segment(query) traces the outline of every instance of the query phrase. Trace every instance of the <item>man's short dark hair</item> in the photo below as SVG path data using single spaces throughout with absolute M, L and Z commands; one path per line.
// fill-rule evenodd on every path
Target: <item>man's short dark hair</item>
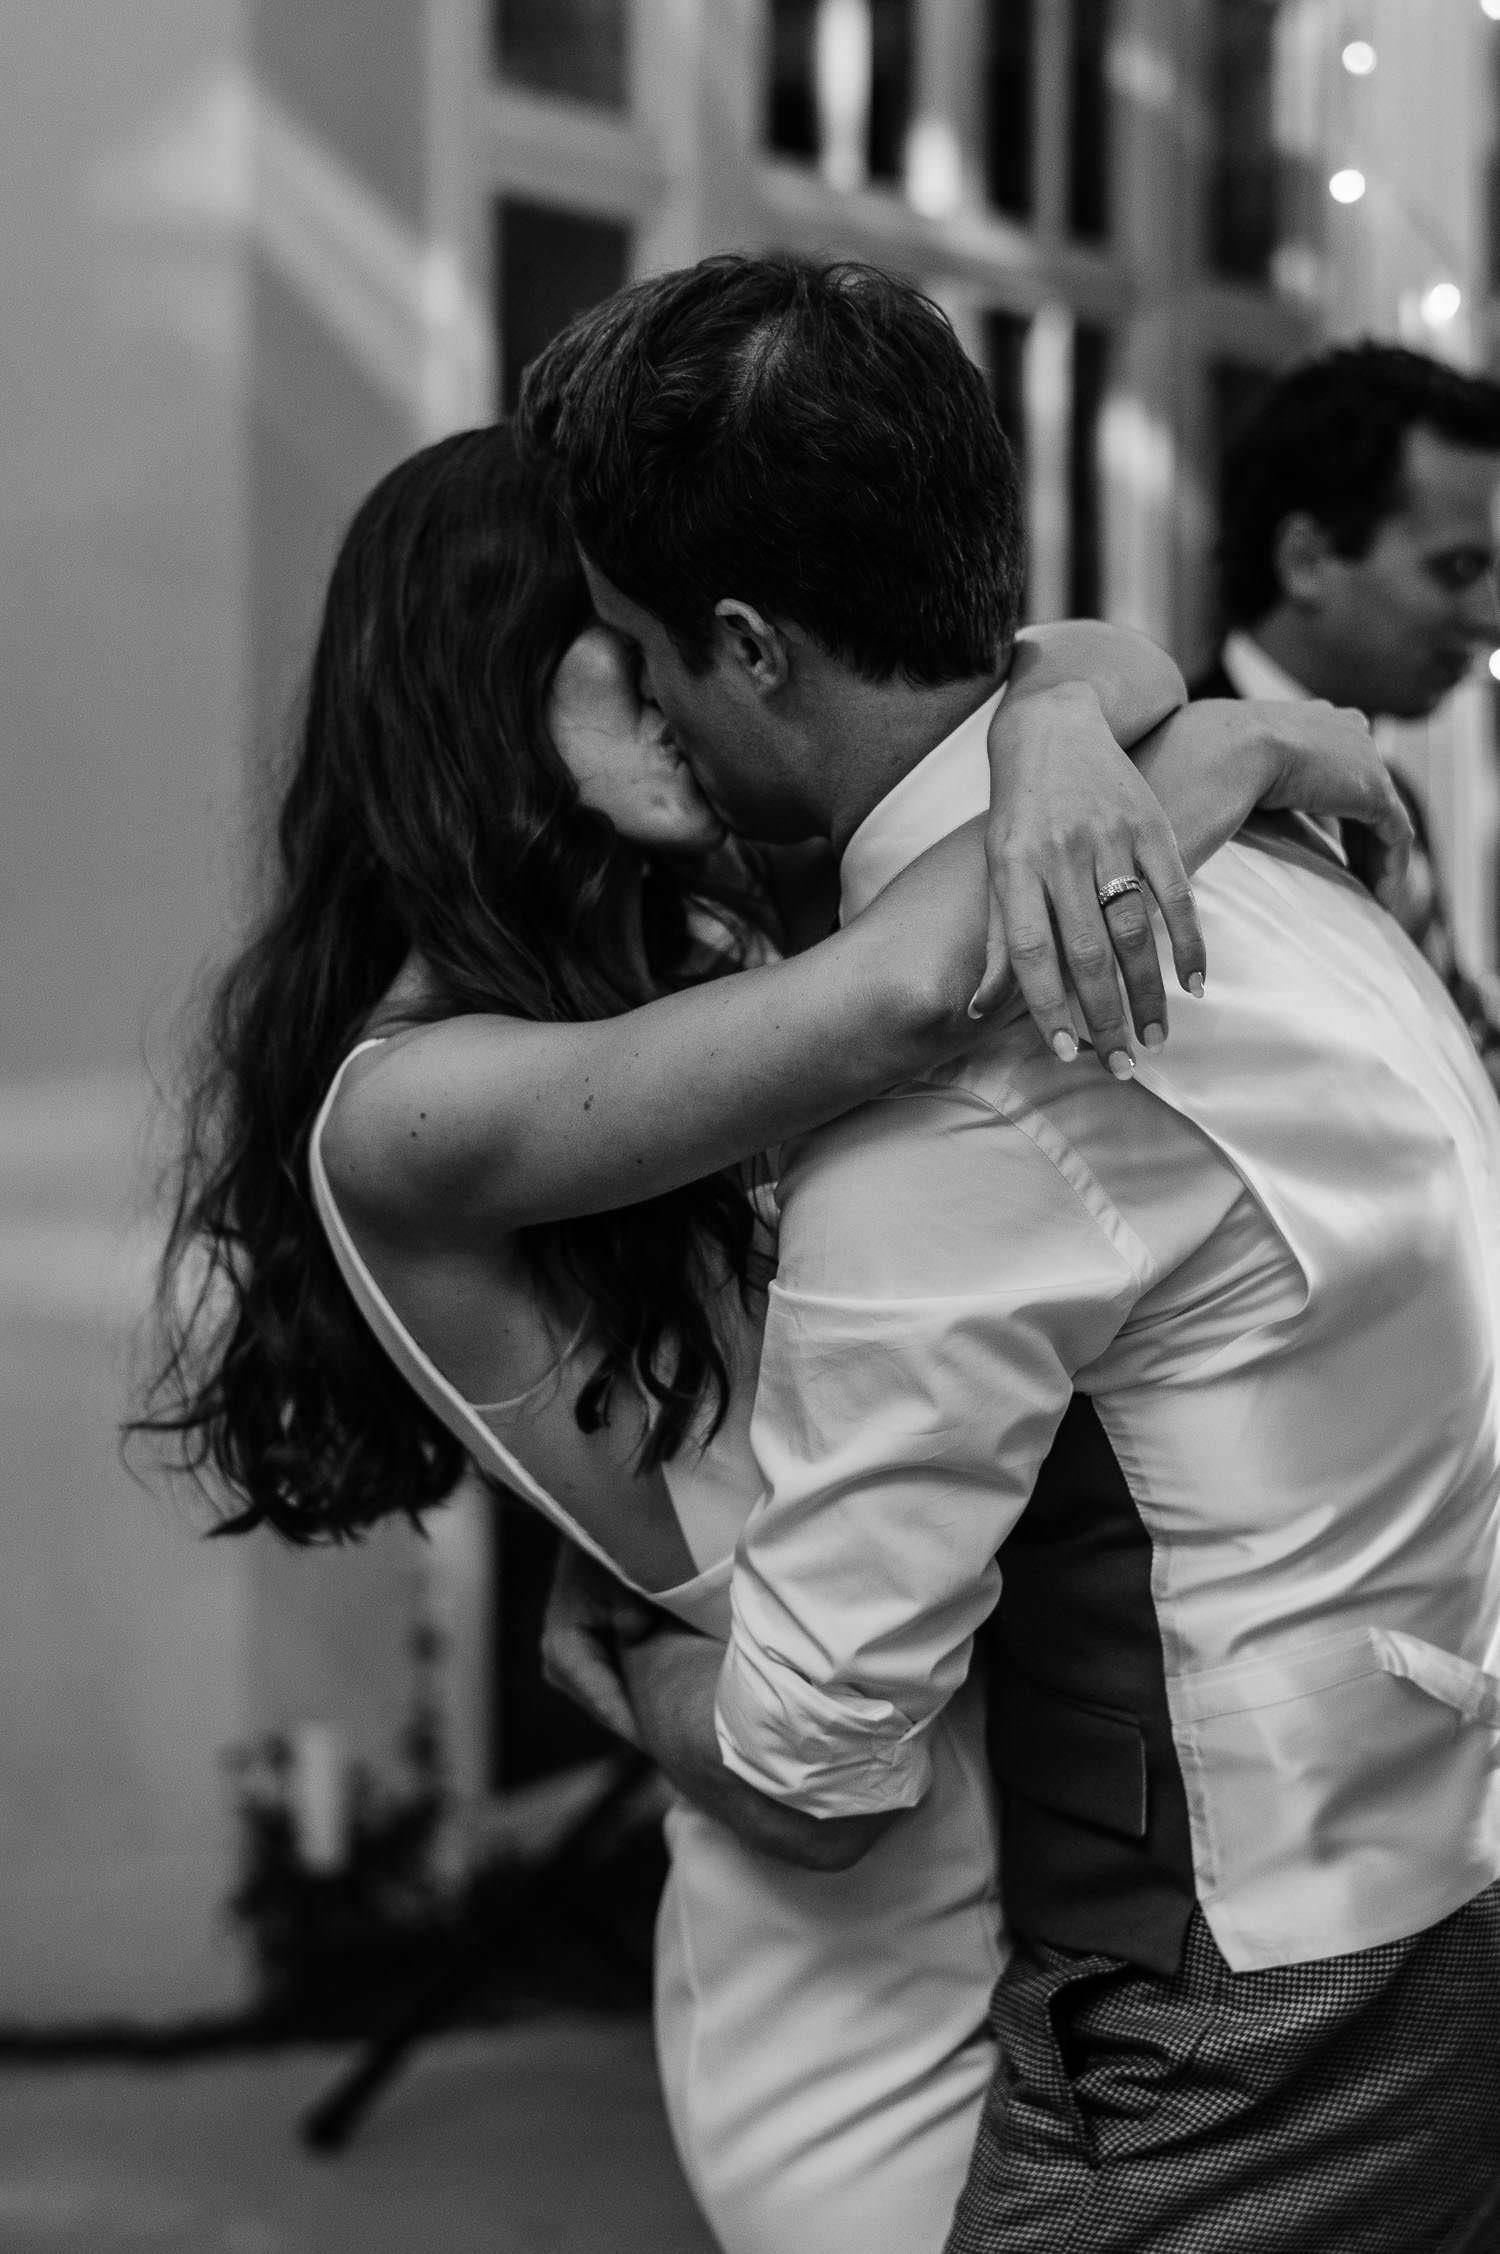
M 1382 523 L 1401 507 L 1406 435 L 1419 427 L 1452 445 L 1500 452 L 1500 385 L 1403 348 L 1366 341 L 1305 361 L 1275 383 L 1227 452 L 1222 476 L 1219 557 L 1222 606 L 1230 625 L 1254 625 L 1283 598 L 1274 553 L 1278 531 L 1290 515 L 1306 512 L 1325 529 L 1337 554 L 1352 560 L 1367 554 Z
M 716 600 L 737 595 L 770 617 L 797 625 L 862 676 L 935 684 L 987 672 L 1004 658 L 1015 630 L 1023 573 L 1023 511 L 1014 459 L 984 383 L 941 311 L 915 288 L 865 264 L 725 254 L 632 286 L 575 322 L 527 372 L 519 409 L 524 434 L 562 459 L 573 527 L 583 552 L 619 590 L 663 622 L 689 665 L 706 662 Z

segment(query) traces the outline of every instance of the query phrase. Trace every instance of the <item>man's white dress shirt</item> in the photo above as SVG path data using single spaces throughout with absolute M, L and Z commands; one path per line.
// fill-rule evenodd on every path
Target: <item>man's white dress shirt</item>
M 988 1031 L 969 1055 L 802 1139 L 784 1154 L 780 1248 L 752 1435 L 768 1491 L 740 1546 L 718 1716 L 725 1762 L 770 1795 L 823 1815 L 904 1808 L 924 1794 L 932 1723 L 965 1675 L 972 1635 L 998 1597 L 996 1553 L 1022 1513 L 1074 1388 L 1090 1396 L 1148 1533 L 1172 1724 L 1190 1815 L 1198 1901 L 1236 1969 L 1335 1955 L 1422 1930 L 1500 1876 L 1500 1307 L 1500 1111 L 1438 982 L 1389 918 L 1351 881 L 1312 855 L 1235 842 L 1195 880 L 1210 958 L 1206 999 L 1175 1002 L 1170 1043 L 1122 1087 L 1088 1053 L 1064 1067 L 1026 1021 Z M 843 858 L 844 912 L 857 914 L 910 859 L 987 804 L 986 702 L 870 813 Z

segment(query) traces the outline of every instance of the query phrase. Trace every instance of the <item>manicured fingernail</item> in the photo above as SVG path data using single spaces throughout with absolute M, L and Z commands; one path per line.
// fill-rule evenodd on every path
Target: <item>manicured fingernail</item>
M 1057 1057 L 1065 1064 L 1074 1063 L 1079 1053 L 1079 1043 L 1072 1034 L 1060 1030 L 1052 1037 L 1051 1046 Z
M 1108 1067 L 1112 1075 L 1122 1082 L 1134 1078 L 1135 1060 L 1129 1051 L 1121 1049 L 1111 1053 L 1108 1058 Z
M 967 1005 L 967 1014 L 970 1019 L 978 1021 L 983 1018 L 984 1012 L 980 1005 L 979 993 L 978 990 Z
M 1166 1039 L 1166 1029 L 1161 1023 L 1151 1023 L 1146 1026 L 1142 1035 L 1143 1044 L 1148 1050 L 1157 1051 L 1164 1046 Z
M 1203 998 L 1205 991 L 1205 981 L 1202 972 L 1194 972 L 1190 977 L 1188 983 L 1188 991 L 1196 998 Z

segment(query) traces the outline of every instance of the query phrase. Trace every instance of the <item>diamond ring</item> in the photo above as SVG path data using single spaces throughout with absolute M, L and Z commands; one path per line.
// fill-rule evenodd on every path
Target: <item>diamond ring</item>
M 1133 876 L 1121 876 L 1110 880 L 1097 890 L 1097 898 L 1101 909 L 1130 894 L 1142 892 L 1144 888 L 1140 878 Z

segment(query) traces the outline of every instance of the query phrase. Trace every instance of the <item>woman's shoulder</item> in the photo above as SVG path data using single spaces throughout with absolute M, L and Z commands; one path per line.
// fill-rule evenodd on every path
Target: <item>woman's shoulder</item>
M 504 1132 L 504 1105 L 496 1100 L 506 1056 L 514 1046 L 518 1061 L 527 1036 L 536 1030 L 525 1021 L 485 1014 L 418 1023 L 377 1021 L 342 1066 L 321 1124 L 318 1152 L 337 1202 L 372 1226 L 408 1224 L 428 1202 L 452 1191 L 449 1176 L 470 1149 L 475 1111 L 482 1106 L 491 1136 Z

